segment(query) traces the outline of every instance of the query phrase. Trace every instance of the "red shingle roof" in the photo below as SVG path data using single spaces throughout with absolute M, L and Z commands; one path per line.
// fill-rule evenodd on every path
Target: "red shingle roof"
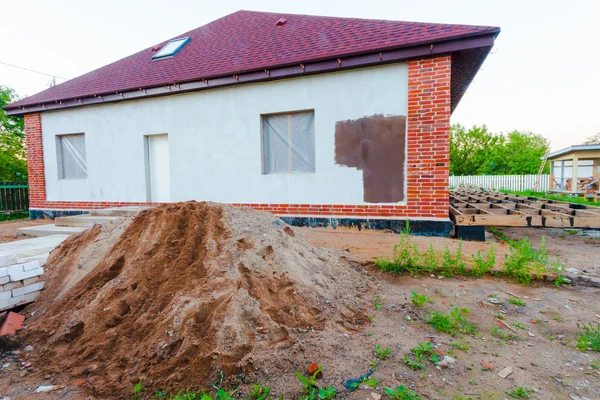
M 177 37 L 191 36 L 191 40 L 175 57 L 152 62 L 152 55 L 165 44 L 168 40 L 96 70 L 53 87 L 12 104 L 8 108 L 111 93 L 234 74 L 274 67 L 383 50 L 499 32 L 499 28 L 493 27 L 359 19 L 243 11 L 238 11 Z M 277 23 L 282 17 L 286 21 L 281 26 Z

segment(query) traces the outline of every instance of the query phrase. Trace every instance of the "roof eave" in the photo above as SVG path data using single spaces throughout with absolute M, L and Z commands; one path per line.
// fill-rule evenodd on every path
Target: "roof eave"
M 577 145 L 571 146 L 567 148 L 562 149 L 549 154 L 547 158 L 550 159 L 568 154 L 580 151 L 596 151 L 600 150 L 600 144 L 596 145 Z
M 329 72 L 380 65 L 454 53 L 461 50 L 493 46 L 495 40 L 500 28 L 496 28 L 445 40 L 429 41 L 416 45 L 376 50 L 365 53 L 344 56 L 290 65 L 282 65 L 259 70 L 243 72 L 236 74 L 207 77 L 184 82 L 177 82 L 107 93 L 102 93 L 74 98 L 69 98 L 40 103 L 34 103 L 16 106 L 8 105 L 3 108 L 8 116 L 16 116 L 60 109 L 80 107 L 90 105 L 162 96 L 178 93 L 185 93 L 246 83 L 253 83 Z

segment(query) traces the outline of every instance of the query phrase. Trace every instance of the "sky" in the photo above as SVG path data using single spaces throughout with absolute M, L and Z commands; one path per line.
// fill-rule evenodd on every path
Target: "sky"
M 344 0 L 304 0 L 300 2 L 257 0 L 208 2 L 187 0 L 113 0 L 93 1 L 71 0 L 40 0 L 16 1 L 0 0 L 0 36 L 2 43 L 0 54 L 0 85 L 12 86 L 22 98 L 44 90 L 54 78 L 4 65 L 6 63 L 54 75 L 57 83 L 80 75 L 200 26 L 240 9 L 288 13 L 430 22 L 499 26 L 502 30 L 492 51 L 452 116 L 452 122 L 468 126 L 485 124 L 491 132 L 528 131 L 540 134 L 549 139 L 553 150 L 581 143 L 588 137 L 600 132 L 600 52 L 598 46 L 599 33 L 597 19 L 600 14 L 600 1 L 594 0 L 418 0 L 372 0 L 366 1 Z

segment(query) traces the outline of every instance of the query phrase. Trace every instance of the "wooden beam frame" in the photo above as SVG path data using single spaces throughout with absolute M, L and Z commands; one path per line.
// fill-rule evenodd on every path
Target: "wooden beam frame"
M 479 192 L 460 190 L 450 191 L 450 216 L 456 226 L 519 226 L 573 228 L 600 228 L 600 207 L 596 207 L 530 197 L 483 191 Z

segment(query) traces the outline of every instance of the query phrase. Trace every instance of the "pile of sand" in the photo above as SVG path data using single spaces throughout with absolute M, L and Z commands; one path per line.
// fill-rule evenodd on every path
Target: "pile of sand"
M 205 386 L 222 370 L 226 376 L 257 370 L 264 361 L 294 345 L 296 333 L 317 330 L 338 332 L 357 328 L 365 318 L 367 303 L 365 278 L 343 259 L 326 250 L 315 248 L 279 219 L 269 213 L 211 203 L 189 202 L 163 205 L 141 213 L 131 221 L 123 220 L 103 227 L 97 226 L 66 241 L 52 253 L 47 263 L 47 288 L 31 309 L 34 313 L 25 330 L 25 342 L 34 346 L 38 364 L 45 373 L 65 372 L 73 377 L 86 377 L 100 394 L 121 396 L 129 392 L 133 383 L 141 377 L 150 387 L 175 389 Z

